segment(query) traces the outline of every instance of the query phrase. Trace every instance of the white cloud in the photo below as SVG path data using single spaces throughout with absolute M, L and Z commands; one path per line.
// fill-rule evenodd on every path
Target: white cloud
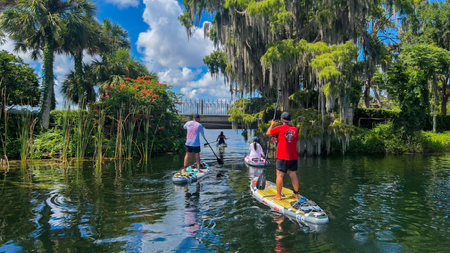
M 178 20 L 178 16 L 183 13 L 181 7 L 176 0 L 144 0 L 146 7 L 143 15 L 144 21 L 151 27 L 147 31 L 140 33 L 137 43 L 138 49 L 145 55 L 144 60 L 151 71 L 160 71 L 168 68 L 199 67 L 203 66 L 204 64 L 202 59 L 213 51 L 214 47 L 212 41 L 204 38 L 203 29 L 197 30 L 192 37 L 188 40 L 185 29 Z
M 114 4 L 116 4 L 119 8 L 136 7 L 139 5 L 139 0 L 107 0 L 105 1 Z
M 193 70 L 186 67 L 185 67 L 181 69 L 182 70 L 173 68 L 171 69 L 167 69 L 166 71 L 162 71 L 158 73 L 158 77 L 161 82 L 164 82 L 174 87 L 181 87 L 186 85 L 186 83 L 194 79 L 196 75 L 196 74 Z
M 221 75 L 217 78 L 211 76 L 209 72 L 204 74 L 202 78 L 196 81 L 191 81 L 187 83 L 185 87 L 181 88 L 180 91 L 188 98 L 196 98 L 207 97 L 221 99 L 230 99 L 230 95 L 229 86 L 224 84 L 223 80 L 223 76 Z

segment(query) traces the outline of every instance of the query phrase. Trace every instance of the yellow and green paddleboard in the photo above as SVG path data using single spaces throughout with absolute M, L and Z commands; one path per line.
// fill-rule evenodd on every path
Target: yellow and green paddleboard
M 265 189 L 257 189 L 257 185 L 258 177 L 255 177 L 251 182 L 250 186 L 252 194 L 257 200 L 268 206 L 273 210 L 277 212 L 285 215 L 299 222 L 307 222 L 317 224 L 322 224 L 329 223 L 329 219 L 324 210 L 317 205 L 314 201 L 310 200 L 303 196 L 299 195 L 299 199 L 293 198 L 293 191 L 284 187 L 282 190 L 282 200 L 274 200 L 273 197 L 277 195 L 276 184 L 267 180 Z

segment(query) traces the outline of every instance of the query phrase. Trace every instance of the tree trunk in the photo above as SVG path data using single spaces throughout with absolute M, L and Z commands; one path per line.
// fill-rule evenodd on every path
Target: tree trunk
M 44 71 L 44 88 L 45 86 L 44 98 L 41 110 L 42 112 L 42 123 L 44 128 L 49 128 L 50 114 L 51 109 L 54 90 L 53 92 L 54 86 L 54 75 L 53 71 L 54 55 L 54 40 L 53 35 L 50 31 L 46 36 L 46 44 L 44 48 L 43 73 Z
M 363 107 L 366 108 L 370 108 L 370 99 L 371 101 L 370 92 L 371 86 L 370 84 L 371 78 L 372 77 L 368 76 L 365 85 L 364 96 Z M 367 70 L 366 71 L 367 73 Z
M 82 50 L 77 50 L 77 51 L 74 57 L 75 69 L 74 76 L 76 87 L 76 91 L 78 94 L 78 101 L 79 109 L 85 109 L 86 101 L 84 94 L 85 96 L 85 91 L 82 82 L 83 82 L 82 77 L 83 72 L 82 65 L 82 60 L 83 56 L 82 54 Z
M 441 114 L 443 115 L 447 115 L 447 105 L 450 94 L 450 92 L 447 92 L 448 88 L 448 83 L 449 79 L 447 76 L 445 79 L 444 77 L 443 84 L 442 98 L 441 109 Z
M 282 94 L 283 104 L 283 111 L 288 111 L 290 110 L 289 95 L 290 95 L 289 90 L 289 88 L 286 84 L 282 91 L 282 92 L 281 96 Z
M 375 95 L 375 99 L 379 108 L 381 109 L 382 107 L 382 103 L 380 98 L 377 92 L 376 87 L 372 87 L 372 89 Z

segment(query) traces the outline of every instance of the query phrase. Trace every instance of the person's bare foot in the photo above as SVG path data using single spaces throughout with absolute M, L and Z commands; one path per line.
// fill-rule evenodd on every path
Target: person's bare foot
M 276 196 L 271 199 L 275 200 L 282 200 L 281 196 Z
M 299 195 L 294 193 L 292 196 L 293 197 L 297 199 L 299 199 Z

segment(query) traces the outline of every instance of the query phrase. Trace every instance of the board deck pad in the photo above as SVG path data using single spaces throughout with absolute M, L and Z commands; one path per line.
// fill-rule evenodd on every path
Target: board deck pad
M 295 198 L 291 189 L 286 188 L 282 188 L 281 200 L 274 200 L 273 198 L 277 195 L 276 184 L 270 181 L 266 181 L 266 188 L 262 190 L 256 187 L 258 178 L 256 176 L 252 181 L 250 187 L 252 191 L 252 195 L 258 200 L 266 205 L 270 206 L 274 210 L 278 212 L 286 215 L 300 222 L 304 222 L 305 221 L 313 223 L 322 224 L 330 222 L 326 214 L 314 201 L 310 200 L 303 196 L 299 194 L 299 199 Z

